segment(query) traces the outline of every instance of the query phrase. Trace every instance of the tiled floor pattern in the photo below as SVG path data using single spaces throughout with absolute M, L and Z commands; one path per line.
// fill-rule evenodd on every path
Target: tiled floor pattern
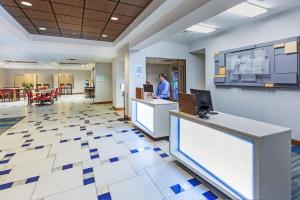
M 173 162 L 173 158 L 169 154 L 167 141 L 153 141 L 129 124 L 117 120 L 121 115 L 111 109 L 111 105 L 90 105 L 90 102 L 79 95 L 64 96 L 52 106 L 27 108 L 25 102 L 6 103 L 0 104 L 0 118 L 26 116 L 22 121 L 0 135 L 0 199 L 41 200 L 88 200 L 92 199 L 99 200 L 184 200 L 221 199 L 211 191 L 202 183 Z
M 13 126 L 25 117 L 13 117 L 11 118 L 0 118 L 0 134 L 4 132 Z

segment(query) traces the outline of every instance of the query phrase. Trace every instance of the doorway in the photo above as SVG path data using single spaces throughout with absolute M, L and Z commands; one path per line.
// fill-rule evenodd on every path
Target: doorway
M 177 101 L 178 101 L 178 93 L 181 92 L 185 93 L 186 91 L 186 60 L 180 59 L 159 58 L 153 57 L 147 57 L 146 60 L 146 79 L 147 81 L 152 83 L 155 89 L 157 87 L 159 83 L 159 73 L 163 73 L 167 75 L 167 81 L 169 81 L 170 85 L 170 100 Z

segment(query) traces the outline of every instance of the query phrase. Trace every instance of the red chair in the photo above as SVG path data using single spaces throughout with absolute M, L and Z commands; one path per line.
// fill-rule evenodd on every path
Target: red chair
M 52 104 L 54 103 L 54 93 L 53 89 L 50 93 L 44 96 L 41 96 L 40 99 L 41 104 L 45 103 L 43 102 L 48 102 Z
M 2 90 L 0 90 L 0 97 L 3 103 L 4 99 L 4 94 Z
M 41 97 L 37 95 L 37 96 L 34 97 L 32 91 L 30 90 L 28 90 L 27 93 L 28 102 L 27 107 L 29 106 L 30 108 L 32 104 L 35 100 L 35 102 L 39 102 L 41 98 Z

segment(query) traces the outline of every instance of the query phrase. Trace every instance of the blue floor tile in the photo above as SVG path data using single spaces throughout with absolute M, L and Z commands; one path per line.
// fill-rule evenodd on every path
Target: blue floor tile
M 94 183 L 95 181 L 94 177 L 92 177 L 90 178 L 84 179 L 84 185 L 86 185 Z
M 10 188 L 13 184 L 13 182 L 8 183 L 2 184 L 0 186 L 0 190 L 2 190 Z
M 118 161 L 119 160 L 118 157 L 113 157 L 115 158 L 111 158 L 109 159 L 111 163 L 114 162 Z
M 160 157 L 164 158 L 168 157 L 168 154 L 164 153 L 159 155 L 161 156 Z
M 203 196 L 205 196 L 207 200 L 214 200 L 218 198 L 213 192 L 209 191 L 208 191 L 204 193 L 203 192 Z
M 27 179 L 25 183 L 26 184 L 38 181 L 39 180 L 39 176 L 35 176 L 37 177 L 32 177 Z
M 155 152 L 161 151 L 162 150 L 158 147 L 157 147 L 153 149 Z
M 140 152 L 136 149 L 132 149 L 134 150 L 130 150 L 130 151 L 132 154 Z
M 196 186 L 200 185 L 201 184 L 200 181 L 195 178 L 193 178 L 187 181 L 191 184 L 191 185 L 195 187 Z
M 83 174 L 85 174 L 93 172 L 93 168 L 92 167 L 90 168 L 83 169 Z
M 11 169 L 7 169 L 9 170 L 4 170 L 0 171 L 0 175 L 5 175 L 10 173 Z
M 100 158 L 99 157 L 98 153 L 97 155 L 92 155 L 91 158 L 92 159 Z
M 98 196 L 98 200 L 112 200 L 110 193 L 106 193 Z
M 175 194 L 177 194 L 182 192 L 185 190 L 178 184 L 176 185 L 175 185 L 171 187 L 170 187 Z
M 64 165 L 62 168 L 62 170 L 64 170 L 69 169 L 73 167 L 73 164 L 66 164 L 68 165 Z

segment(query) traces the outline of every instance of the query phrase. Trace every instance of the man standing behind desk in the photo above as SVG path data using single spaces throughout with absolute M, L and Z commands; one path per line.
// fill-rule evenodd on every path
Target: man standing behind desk
M 162 73 L 160 74 L 159 75 L 160 83 L 158 85 L 154 95 L 154 98 L 163 99 L 169 99 L 170 95 L 170 85 L 168 81 L 166 79 L 166 74 Z

